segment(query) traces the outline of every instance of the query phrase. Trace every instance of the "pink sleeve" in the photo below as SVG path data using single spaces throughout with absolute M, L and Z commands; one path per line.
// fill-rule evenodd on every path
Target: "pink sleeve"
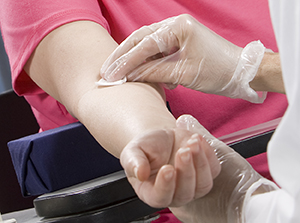
M 108 24 L 102 15 L 99 4 L 97 0 L 51 0 L 18 1 L 4 0 L 1 2 L 0 13 L 0 25 L 6 50 L 9 58 L 11 68 L 13 85 L 16 92 L 21 95 L 25 93 L 28 94 L 36 93 L 42 91 L 31 80 L 28 75 L 24 72 L 23 67 L 33 51 L 42 39 L 50 32 L 61 25 L 78 20 L 88 20 L 96 22 L 100 24 L 110 32 Z

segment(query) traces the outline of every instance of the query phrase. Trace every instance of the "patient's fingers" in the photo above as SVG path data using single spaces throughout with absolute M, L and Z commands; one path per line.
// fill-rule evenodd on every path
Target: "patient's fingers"
M 173 166 L 169 165 L 164 165 L 158 172 L 158 173 L 151 176 L 145 181 L 140 181 L 134 177 L 127 178 L 135 190 L 136 193 L 142 201 L 153 207 L 159 208 L 166 207 L 170 205 L 172 201 L 176 185 L 176 172 Z
M 220 173 L 220 164 L 215 154 L 213 149 L 202 136 L 195 134 L 187 138 L 190 133 L 179 128 L 175 132 L 175 136 L 173 130 L 157 130 L 146 133 L 132 141 L 126 146 L 121 154 L 121 163 L 127 174 L 128 179 L 131 184 L 140 198 L 149 205 L 154 207 L 179 206 L 184 205 L 196 198 L 202 197 L 208 193 L 212 187 L 213 179 Z M 183 147 L 176 152 L 176 148 Z
M 140 180 L 147 180 L 150 175 L 151 170 L 152 173 L 157 172 L 163 165 L 167 164 L 170 159 L 174 137 L 174 134 L 172 130 L 156 130 L 144 133 L 129 142 L 123 150 L 120 157 L 121 163 L 123 167 L 127 173 L 129 177 L 135 176 Z
M 186 204 L 194 199 L 199 198 L 207 194 L 211 190 L 213 183 L 213 177 L 212 175 L 209 161 L 205 152 L 205 146 L 210 146 L 197 134 L 195 134 L 188 140 L 186 148 L 178 150 L 176 160 L 177 181 L 175 194 L 171 206 L 181 206 Z
M 146 155 L 140 147 L 135 143 L 129 143 L 129 145 L 125 147 L 120 157 L 122 165 L 126 172 L 128 179 L 135 191 L 139 198 L 149 205 L 156 208 L 166 207 L 172 202 L 176 181 L 176 173 L 174 167 L 170 165 L 166 165 L 162 166 L 159 170 L 151 170 L 150 164 Z
M 128 178 L 130 177 L 134 177 L 142 181 L 147 180 L 150 175 L 151 169 L 147 156 L 144 153 L 142 149 L 140 149 L 138 145 L 130 144 L 128 146 L 124 148 L 124 150 L 121 154 L 120 158 L 121 164 L 123 167 L 125 171 Z
M 159 171 L 156 177 L 155 184 L 152 190 L 146 191 L 145 192 L 147 195 L 148 204 L 153 207 L 165 207 L 169 206 L 173 199 L 173 197 L 176 185 L 176 172 L 173 166 L 169 165 L 164 165 Z

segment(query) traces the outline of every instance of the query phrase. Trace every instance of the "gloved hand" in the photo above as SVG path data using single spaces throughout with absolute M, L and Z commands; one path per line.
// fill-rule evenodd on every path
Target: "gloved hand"
M 175 128 L 176 129 L 155 130 L 144 133 L 132 140 L 123 150 L 121 154 L 120 159 L 122 165 L 130 182 L 139 198 L 152 207 L 172 207 L 185 205 L 194 199 L 202 197 L 209 192 L 212 187 L 213 179 L 220 173 L 220 164 L 213 150 L 205 140 L 197 134 L 193 134 L 185 129 Z
M 214 137 L 191 116 L 185 115 L 178 118 L 177 123 L 178 128 L 186 129 L 192 132 L 197 133 L 203 136 L 215 150 L 217 156 L 221 164 L 221 172 L 214 181 L 212 190 L 207 195 L 202 198 L 194 200 L 188 204 L 181 207 L 171 208 L 171 211 L 181 220 L 186 223 L 192 222 L 195 223 L 226 223 L 239 223 L 244 222 L 244 208 L 251 195 L 268 192 L 279 188 L 274 183 L 260 176 L 251 166 L 248 162 L 237 153 L 225 144 Z
M 260 97 L 248 84 L 255 76 L 264 54 L 265 48 L 259 41 L 250 43 L 243 49 L 231 43 L 207 28 L 192 17 L 188 15 L 180 15 L 142 28 L 132 33 L 111 55 L 102 66 L 100 73 L 103 78 L 108 81 L 114 81 L 119 80 L 126 76 L 129 81 L 163 82 L 170 86 L 176 86 L 179 84 L 192 89 L 202 92 L 221 95 L 233 98 L 241 98 L 252 102 L 259 103 L 263 102 L 265 98 L 265 94 Z

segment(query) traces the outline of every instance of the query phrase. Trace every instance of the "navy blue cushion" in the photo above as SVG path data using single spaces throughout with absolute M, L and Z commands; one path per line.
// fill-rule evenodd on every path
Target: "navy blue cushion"
M 113 156 L 104 149 L 99 144 L 90 134 L 86 128 L 80 123 L 72 123 L 58 128 L 35 134 L 16 140 L 9 142 L 8 145 L 14 166 L 23 196 L 28 196 L 39 195 L 47 193 L 89 180 L 121 170 L 122 168 L 118 159 Z

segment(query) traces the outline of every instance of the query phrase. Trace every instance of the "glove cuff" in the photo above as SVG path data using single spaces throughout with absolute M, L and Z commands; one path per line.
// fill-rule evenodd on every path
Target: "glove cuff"
M 267 92 L 257 92 L 252 89 L 249 84 L 255 76 L 260 65 L 264 55 L 265 49 L 264 45 L 259 41 L 253 41 L 246 45 L 246 46 L 243 50 L 239 59 L 238 64 L 234 73 L 230 81 L 226 86 L 222 88 L 221 93 L 226 96 L 232 98 L 240 98 L 249 101 L 253 103 L 260 103 L 264 102 Z
M 248 179 L 242 178 L 232 193 L 229 200 L 227 212 L 228 213 L 227 218 L 227 222 L 231 222 L 244 223 L 245 221 L 245 216 L 247 204 L 255 192 L 260 193 L 264 193 L 272 191 L 279 189 L 277 185 L 274 183 L 264 178 L 263 178 L 257 173 L 253 170 L 250 178 Z M 255 179 L 257 180 L 253 180 L 253 178 Z

